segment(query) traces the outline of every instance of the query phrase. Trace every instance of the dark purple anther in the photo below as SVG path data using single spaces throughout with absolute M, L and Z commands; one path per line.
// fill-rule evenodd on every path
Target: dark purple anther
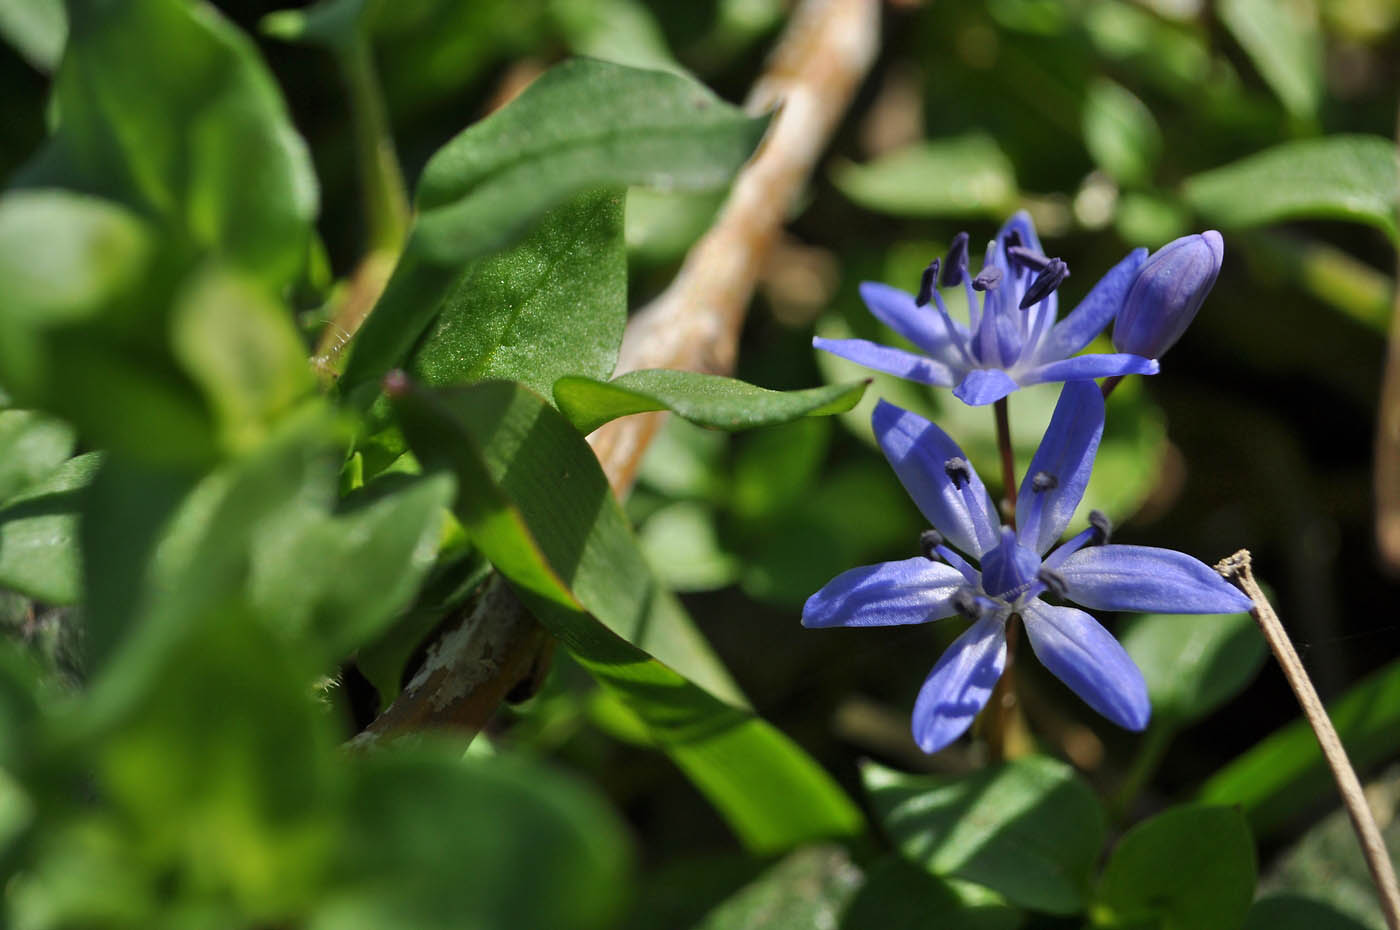
M 1053 260 L 1042 254 L 1021 246 L 1008 247 L 1008 255 L 1012 262 L 1021 266 L 1037 272 L 1043 271 Z
M 1041 493 L 1058 487 L 1058 481 L 1054 475 L 1042 471 L 1033 475 L 1032 480 L 1032 490 L 1036 493 Z
M 922 532 L 920 536 L 920 549 L 923 556 L 931 561 L 940 561 L 936 552 L 937 548 L 943 544 L 944 538 L 937 530 L 929 529 Z
M 972 472 L 970 464 L 965 458 L 954 457 L 947 460 L 944 467 L 946 474 L 955 487 L 959 489 L 970 480 Z
M 946 287 L 955 286 L 961 284 L 965 278 L 968 265 L 968 250 L 969 234 L 965 231 L 957 234 L 953 239 L 950 245 L 943 269 L 941 286 Z
M 954 593 L 951 599 L 952 606 L 960 614 L 972 620 L 978 619 L 983 612 L 975 594 L 965 588 L 961 588 Z
M 1069 270 L 1066 263 L 1056 257 L 1050 260 L 1035 278 L 1023 297 L 1019 305 L 1020 310 L 1026 310 L 1047 297 L 1066 279 L 1070 276 Z
M 1102 511 L 1095 509 L 1090 512 L 1089 519 L 1090 525 L 1097 535 L 1092 544 L 1097 545 L 1104 545 L 1110 540 L 1112 527 L 1109 518 Z
M 1037 574 L 1037 580 L 1044 584 L 1049 591 L 1057 597 L 1063 599 L 1067 599 L 1067 586 L 1063 576 L 1051 569 L 1041 568 Z
M 935 258 L 922 273 L 919 290 L 915 298 L 915 305 L 921 307 L 930 303 L 937 280 L 940 266 L 939 259 Z
M 974 290 L 981 292 L 994 290 L 999 286 L 1002 274 L 1000 268 L 995 265 L 985 265 L 971 282 Z

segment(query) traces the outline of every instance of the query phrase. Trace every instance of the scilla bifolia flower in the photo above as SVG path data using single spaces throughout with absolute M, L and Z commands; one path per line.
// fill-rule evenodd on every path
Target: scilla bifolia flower
M 1094 609 L 1186 613 L 1226 613 L 1247 610 L 1252 602 L 1205 564 L 1178 551 L 1108 543 L 1108 521 L 1095 511 L 1087 529 L 1055 548 L 1086 489 L 1104 423 L 1104 402 L 1094 382 L 1067 383 L 1019 491 L 1015 529 L 1001 525 L 983 483 L 953 439 L 927 420 L 882 401 L 873 414 L 873 428 L 888 461 L 933 528 L 921 537 L 923 556 L 853 569 L 838 576 L 807 601 L 802 616 L 806 627 L 918 624 L 961 613 L 973 622 L 936 663 L 916 699 L 912 733 L 922 749 L 931 754 L 961 736 L 987 701 L 1006 664 L 1006 624 L 1018 615 L 1037 658 L 1092 708 L 1126 729 L 1142 730 L 1151 710 L 1143 677 L 1122 647 L 1092 616 L 1074 607 L 1054 605 L 1045 599 L 1070 601 Z
M 1057 321 L 1058 287 L 1070 274 L 1062 259 L 1045 257 L 1029 216 L 1022 211 L 1010 219 L 988 246 L 982 268 L 974 277 L 968 271 L 968 234 L 959 233 L 945 259 L 932 262 L 924 274 L 918 296 L 881 284 L 865 281 L 860 291 L 871 313 L 919 348 L 919 354 L 858 339 L 814 339 L 814 346 L 871 368 L 916 381 L 954 389 L 954 394 L 969 405 L 984 405 L 1001 399 L 1021 387 L 1034 384 L 1158 372 L 1157 361 L 1132 353 L 1076 355 L 1114 319 L 1147 257 L 1146 249 L 1136 249 L 1111 269 L 1065 319 Z M 951 317 L 938 288 L 959 285 L 965 289 L 970 315 L 966 324 Z
M 1134 281 L 1114 324 L 1113 345 L 1120 351 L 1154 359 L 1159 358 L 1178 340 L 1195 317 L 1202 303 L 1216 281 L 1223 259 L 1223 239 L 1217 231 L 1210 230 L 1203 233 L 1186 236 L 1173 241 L 1149 257 Z

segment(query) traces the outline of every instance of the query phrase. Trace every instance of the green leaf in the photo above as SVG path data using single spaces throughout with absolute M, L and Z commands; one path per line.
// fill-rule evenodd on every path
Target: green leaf
M 755 147 L 767 123 L 720 101 L 703 86 L 675 75 L 583 59 L 565 62 L 546 73 L 509 104 L 463 132 L 436 153 L 425 168 L 417 193 L 417 220 L 404 254 L 374 312 L 361 330 L 341 382 L 348 391 L 373 382 L 401 362 L 436 315 L 446 292 L 468 261 L 504 248 L 527 231 L 540 214 L 585 189 L 639 185 L 668 189 L 701 190 L 724 186 Z
M 508 579 L 529 608 L 650 731 L 653 739 L 697 784 L 751 849 L 774 851 L 814 837 L 858 831 L 861 815 L 828 775 L 790 741 L 744 707 L 736 687 L 674 598 L 656 585 L 591 449 L 561 415 L 529 390 L 510 383 L 488 382 L 464 388 L 431 391 L 400 383 L 392 393 L 402 428 L 424 467 L 452 470 L 458 478 L 457 514 L 479 548 Z
M 0 503 L 4 503 L 17 494 L 50 474 L 72 454 L 75 438 L 72 429 L 64 423 L 31 411 L 10 409 L 0 411 Z
M 668 410 L 694 423 L 716 429 L 737 430 L 782 424 L 804 416 L 824 416 L 848 411 L 859 401 L 869 381 L 860 381 L 790 392 L 774 391 L 722 376 L 663 369 L 651 369 L 626 373 L 609 382 L 573 377 L 561 378 L 554 386 L 555 402 L 581 433 L 587 434 L 612 419 L 636 413 Z
M 1149 615 L 1137 618 L 1119 639 L 1145 677 L 1154 714 L 1180 724 L 1204 717 L 1244 689 L 1253 680 L 1266 658 L 1267 648 L 1252 618 L 1246 613 L 1226 615 Z
M 1240 805 L 1252 827 L 1260 836 L 1277 832 L 1318 799 L 1336 790 L 1311 728 L 1301 719 L 1281 728 L 1216 773 L 1202 787 L 1197 800 L 1207 803 Z M 1400 750 L 1400 662 L 1393 662 L 1371 675 L 1329 704 L 1327 710 L 1354 765 L 1361 770 Z
M 1387 138 L 1361 135 L 1335 135 L 1324 138 L 1287 143 L 1187 179 L 1183 191 L 1188 201 L 1204 218 L 1229 230 L 1302 218 L 1342 219 L 1372 225 L 1387 234 L 1393 241 L 1400 242 L 1395 216 L 1400 196 L 1395 142 Z
M 212 250 L 275 289 L 291 283 L 303 269 L 317 207 L 317 184 L 307 148 L 295 131 L 275 82 L 250 41 L 209 6 L 173 0 L 127 0 L 121 3 L 70 0 L 71 36 L 53 85 L 59 120 L 58 136 L 73 174 L 66 185 L 105 194 L 145 213 L 164 218 L 197 246 Z
M 517 380 L 546 395 L 556 380 L 568 374 L 607 379 L 616 362 L 627 314 L 627 271 L 622 229 L 623 197 L 617 189 L 585 193 L 548 212 L 524 240 L 505 252 L 471 263 L 445 299 L 441 311 L 412 352 L 408 370 L 428 384 L 447 385 L 497 378 Z
M 1283 893 L 1267 896 L 1255 901 L 1246 915 L 1242 930 L 1354 930 L 1370 930 L 1370 926 L 1324 903 L 1296 894 Z
M 623 826 L 596 793 L 540 766 L 505 756 L 462 758 L 460 746 L 431 743 L 410 748 L 396 747 L 355 759 L 351 768 L 354 785 L 346 806 L 348 834 L 336 883 L 305 925 L 311 930 L 450 930 L 461 927 L 578 930 L 614 926 L 625 898 L 631 856 Z
M 1059 914 L 1077 913 L 1085 907 L 1091 874 L 1105 839 L 1106 817 L 1093 791 L 1066 765 L 1044 756 L 1031 756 L 965 776 L 909 776 L 868 763 L 861 770 L 873 807 L 886 831 L 906 858 L 924 866 L 932 875 L 964 879 L 988 887 L 1016 905 Z
M 1254 845 L 1244 818 L 1236 809 L 1204 806 L 1177 806 L 1129 830 L 1115 847 L 1105 867 L 1096 892 L 1093 914 L 1096 924 L 1110 927 L 1151 925 L 1167 930 L 1233 930 L 1240 926 L 1253 898 L 1256 878 Z
M 1083 102 L 1082 131 L 1087 149 L 1098 166 L 1120 183 L 1140 185 L 1149 183 L 1162 146 L 1161 133 L 1151 112 L 1139 98 L 1122 86 L 1105 78 L 1098 78 L 1089 85 Z
M 675 591 L 703 591 L 726 587 L 738 578 L 740 566 L 737 556 L 725 550 L 720 540 L 714 509 L 697 501 L 678 501 L 662 506 L 647 518 L 639 529 L 638 541 L 652 569 L 663 584 Z
M 58 64 L 67 36 L 67 17 L 62 0 L 0 0 L 0 35 L 9 42 L 35 67 L 50 73 Z
M 10 500 L 0 511 L 0 585 L 49 604 L 72 604 L 77 602 L 81 587 L 82 563 L 78 541 L 78 520 L 84 497 L 83 491 L 91 481 L 100 461 L 99 453 L 89 453 L 68 460 L 46 478 Z
M 730 506 L 736 515 L 747 521 L 757 521 L 774 516 L 796 505 L 811 492 L 819 472 L 826 460 L 833 426 L 829 419 L 805 418 L 788 424 L 759 430 L 746 437 L 735 455 Z
M 763 873 L 760 877 L 724 901 L 695 926 L 694 930 L 808 930 L 819 927 L 836 927 L 836 919 L 861 883 L 861 870 L 840 846 L 820 845 L 795 851 Z
M 1014 908 L 993 902 L 973 903 L 964 900 L 957 888 L 916 865 L 896 856 L 890 855 L 878 860 L 870 870 L 864 883 L 851 901 L 842 918 L 841 930 L 922 930 L 935 926 L 940 930 L 1015 930 L 1023 923 L 1024 915 Z
M 1018 192 L 1013 165 L 993 139 L 978 132 L 961 136 L 917 143 L 882 156 L 868 164 L 838 163 L 832 179 L 839 189 L 856 204 L 871 210 L 902 216 L 937 216 L 1001 218 L 1015 208 Z
M 1316 115 L 1323 92 L 1323 34 L 1314 6 L 1302 3 L 1278 3 L 1271 0 L 1221 0 L 1217 6 L 1218 14 L 1226 27 L 1249 55 L 1258 71 L 1293 117 L 1308 119 Z

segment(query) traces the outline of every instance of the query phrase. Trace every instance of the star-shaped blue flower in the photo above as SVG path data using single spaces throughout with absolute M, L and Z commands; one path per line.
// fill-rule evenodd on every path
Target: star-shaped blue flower
M 1015 530 L 1001 525 L 985 487 L 957 444 L 934 423 L 882 401 L 873 414 L 874 432 L 899 479 L 935 530 L 924 534 L 924 556 L 853 569 L 838 576 L 808 600 L 803 611 L 804 627 L 915 625 L 961 613 L 974 621 L 939 659 L 918 695 L 913 714 L 913 733 L 922 750 L 932 753 L 948 745 L 964 732 L 987 701 L 1005 666 L 1007 621 L 1018 614 L 1038 660 L 1095 710 L 1126 729 L 1141 730 L 1150 718 L 1150 706 L 1143 676 L 1122 647 L 1092 616 L 1077 608 L 1047 603 L 1046 595 L 1096 609 L 1180 613 L 1230 613 L 1250 609 L 1251 601 L 1202 562 L 1178 551 L 1108 543 L 1108 521 L 1095 512 L 1087 529 L 1055 548 L 1085 492 L 1104 424 L 1104 402 L 1094 382 L 1067 383 L 1019 491 Z
M 861 294 L 872 314 L 919 348 L 918 354 L 860 339 L 813 339 L 814 346 L 873 369 L 936 386 L 954 388 L 954 394 L 970 406 L 996 402 L 1021 387 L 1040 383 L 1083 380 L 1132 374 L 1156 374 L 1159 362 L 1131 353 L 1077 355 L 1117 316 L 1147 257 L 1147 249 L 1136 249 L 1110 270 L 1065 319 L 1057 321 L 1059 285 L 1070 273 L 1062 260 L 1044 257 L 1030 217 L 1021 211 L 1011 218 L 989 245 L 982 268 L 974 278 L 967 273 L 967 233 L 957 236 L 947 258 L 930 264 L 918 296 L 873 281 L 861 284 Z M 966 324 L 951 317 L 937 288 L 963 285 L 971 317 Z

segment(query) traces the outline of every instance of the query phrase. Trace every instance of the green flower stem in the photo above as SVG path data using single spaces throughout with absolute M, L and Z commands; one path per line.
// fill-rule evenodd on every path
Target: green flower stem
M 1114 818 L 1120 822 L 1127 820 L 1140 793 L 1156 773 L 1177 731 L 1176 721 L 1167 716 L 1154 716 L 1139 746 L 1135 757 L 1129 770 L 1111 803 Z
M 359 36 L 338 51 L 337 56 L 348 91 L 361 191 L 365 209 L 370 251 L 388 251 L 397 254 L 402 248 L 410 221 L 410 207 L 402 172 L 396 155 L 385 104 L 369 43 L 363 36 Z

